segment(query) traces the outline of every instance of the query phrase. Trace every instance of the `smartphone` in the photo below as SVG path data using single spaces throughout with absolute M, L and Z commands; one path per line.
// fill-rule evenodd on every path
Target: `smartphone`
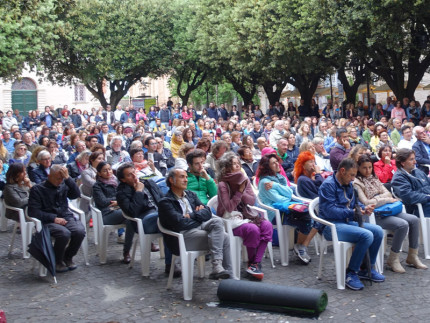
M 148 160 L 152 160 L 150 161 L 154 162 L 154 157 L 153 153 L 148 153 Z

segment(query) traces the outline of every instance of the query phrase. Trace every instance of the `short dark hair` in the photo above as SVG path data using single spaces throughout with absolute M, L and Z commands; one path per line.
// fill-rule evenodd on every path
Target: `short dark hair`
M 385 148 L 389 148 L 392 153 L 392 147 L 389 145 L 384 145 L 382 146 L 381 146 L 378 152 L 378 155 L 381 160 L 382 157 L 382 153 L 384 149 L 385 151 Z
M 413 153 L 415 156 L 415 152 L 411 149 L 406 148 L 402 148 L 396 151 L 396 165 L 397 169 L 399 169 L 403 168 L 402 163 L 405 162 Z
M 104 161 L 103 161 L 98 164 L 96 169 L 98 173 L 100 173 L 102 169 L 105 165 L 108 165 L 108 163 Z
M 149 141 L 151 140 L 155 140 L 155 138 L 151 136 L 149 136 L 149 138 L 148 136 L 144 142 L 145 147 L 146 146 L 149 145 Z
M 133 158 L 134 155 L 139 152 L 143 152 L 143 150 L 141 149 L 131 149 L 129 153 L 131 159 L 132 158 Z
M 186 154 L 186 160 L 187 164 L 188 164 L 192 165 L 194 159 L 196 158 L 205 157 L 206 159 L 206 152 L 201 149 L 195 149 Z
M 344 128 L 340 128 L 336 130 L 336 138 L 340 138 L 343 133 L 347 133 L 347 130 Z
M 88 135 L 87 137 L 86 135 L 85 141 L 91 142 L 90 141 L 92 140 L 90 139 L 96 138 L 98 141 L 98 137 L 95 135 Z
M 411 129 L 411 127 L 407 125 L 405 125 L 401 127 L 401 130 L 402 136 L 403 134 L 406 130 Z
M 244 145 L 240 147 L 237 152 L 240 157 L 242 158 L 244 156 L 246 149 L 252 149 L 248 146 Z
M 374 126 L 375 124 L 375 122 L 373 120 L 369 120 L 367 124 L 367 126 Z
M 123 178 L 124 180 L 124 173 L 125 169 L 131 168 L 135 169 L 135 167 L 133 163 L 127 162 L 129 163 L 125 163 L 119 166 L 116 172 L 117 177 L 120 182 Z
M 342 168 L 343 168 L 347 171 L 351 169 L 357 169 L 358 167 L 356 161 L 351 158 L 344 158 L 340 163 L 338 167 L 338 171 L 339 170 Z
M 170 179 L 175 177 L 176 175 L 176 171 L 182 168 L 175 167 L 171 169 L 166 176 L 165 182 L 166 180 L 166 184 L 170 189 L 171 187 Z

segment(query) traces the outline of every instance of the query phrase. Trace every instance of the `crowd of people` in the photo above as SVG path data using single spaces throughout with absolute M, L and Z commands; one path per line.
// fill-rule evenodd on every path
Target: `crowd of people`
M 281 210 L 283 224 L 295 227 L 298 232 L 293 250 L 303 265 L 312 262 L 307 248 L 317 233 L 331 241 L 331 230 L 312 221 L 305 204 L 298 208 L 293 195 L 311 199 L 319 198 L 319 217 L 336 224 L 339 240 L 356 243 L 346 274 L 346 285 L 355 291 L 364 288 L 361 278 L 381 282 L 386 279 L 374 267 L 384 229 L 393 231 L 393 238 L 387 264 L 394 272 L 403 273 L 400 256 L 401 244 L 407 235 L 410 249 L 405 263 L 420 269 L 428 268 L 418 258 L 419 223 L 415 203 L 422 203 L 425 215 L 430 217 L 430 95 L 422 108 L 416 101 L 405 98 L 400 101 L 390 98 L 383 105 L 372 99 L 368 108 L 363 103 L 342 105 L 329 100 L 326 107 L 320 108 L 315 101 L 308 108 L 302 99 L 298 108 L 290 101 L 287 107 L 278 102 L 264 111 L 252 103 L 239 109 L 234 105 L 229 109 L 222 103 L 218 108 L 213 102 L 200 113 L 192 105 L 182 106 L 171 101 L 146 111 L 142 108 L 109 106 L 82 112 L 78 109 L 46 107 L 42 113 L 31 111 L 24 117 L 17 111 L 0 112 L 2 135 L 0 142 L 0 185 L 6 205 L 28 209 L 29 216 L 39 218 L 55 239 L 56 272 L 65 272 L 76 268 L 73 258 L 85 236 L 85 230 L 68 210 L 68 199 L 76 199 L 82 194 L 92 197 L 106 225 L 125 224 L 126 229 L 118 229 L 118 242 L 123 244 L 123 263 L 131 262 L 130 251 L 136 227 L 134 222 L 124 219 L 123 214 L 141 219 L 146 233 L 158 233 L 157 218 L 165 229 L 184 233 L 186 247 L 210 251 L 212 266 L 211 279 L 226 279 L 232 276 L 228 234 L 224 231 L 224 221 L 231 221 L 234 235 L 241 237 L 248 254 L 247 273 L 261 281 L 264 276 L 261 264 L 264 253 L 274 234 L 275 215 L 269 212 L 266 219 L 249 207 L 261 203 Z M 366 223 L 360 228 L 354 216 L 357 205 L 369 216 L 376 208 L 400 200 L 406 205 L 406 211 L 387 217 L 376 215 L 376 224 Z M 173 270 L 175 277 L 180 276 L 180 267 L 171 263 L 172 254 L 178 254 L 177 240 L 164 236 L 166 274 Z M 371 274 L 361 265 L 367 249 L 370 255 Z M 218 201 L 216 209 L 207 207 L 208 201 L 216 196 Z M 81 200 L 80 208 L 88 213 L 89 203 Z M 17 215 L 8 209 L 6 217 L 17 220 Z M 158 245 L 152 244 L 151 251 L 158 251 Z

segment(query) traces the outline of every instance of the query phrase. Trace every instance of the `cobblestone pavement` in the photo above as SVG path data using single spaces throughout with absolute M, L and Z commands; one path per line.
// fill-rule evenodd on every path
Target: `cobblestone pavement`
M 110 239 L 107 265 L 100 265 L 94 244 L 92 229 L 89 233 L 90 250 L 90 266 L 83 265 L 83 257 L 81 251 L 74 260 L 80 265 L 77 270 L 57 275 L 58 285 L 53 284 L 52 276 L 42 278 L 31 272 L 32 260 L 22 258 L 20 246 L 20 236 L 17 237 L 12 255 L 8 256 L 8 247 L 11 237 L 12 225 L 10 221 L 8 232 L 0 232 L 0 309 L 4 310 L 8 322 L 147 322 L 151 321 L 172 322 L 232 322 L 255 321 L 292 322 L 314 320 L 337 322 L 396 322 L 405 321 L 414 322 L 427 320 L 430 315 L 430 306 L 427 305 L 430 298 L 430 270 L 417 270 L 409 267 L 406 274 L 395 274 L 390 271 L 385 271 L 387 279 L 385 283 L 369 285 L 362 291 L 336 290 L 332 249 L 325 259 L 326 266 L 322 281 L 316 279 L 318 260 L 313 247 L 308 251 L 313 259 L 310 265 L 304 266 L 299 263 L 291 251 L 289 267 L 280 266 L 278 249 L 274 248 L 276 268 L 271 268 L 269 259 L 264 259 L 265 282 L 283 285 L 323 289 L 328 293 L 329 302 L 326 311 L 314 318 L 251 310 L 218 307 L 216 294 L 218 283 L 207 278 L 202 279 L 194 278 L 193 301 L 183 301 L 181 279 L 175 279 L 172 290 L 166 290 L 167 279 L 164 273 L 164 263 L 159 258 L 157 253 L 152 254 L 151 273 L 149 279 L 140 276 L 140 263 L 130 269 L 120 262 L 122 246 L 117 244 L 113 234 Z M 206 263 L 206 274 L 210 271 L 209 263 Z M 403 252 L 402 260 L 407 256 Z M 425 264 L 430 265 L 428 259 Z

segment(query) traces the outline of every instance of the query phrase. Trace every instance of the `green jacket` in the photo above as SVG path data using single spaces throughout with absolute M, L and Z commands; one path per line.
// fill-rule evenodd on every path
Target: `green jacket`
M 363 132 L 362 137 L 366 142 L 368 144 L 370 144 L 371 136 L 372 138 L 372 133 L 367 129 Z
M 401 139 L 401 136 L 398 130 L 396 129 L 394 129 L 391 133 L 391 139 L 394 145 L 397 147 L 397 146 Z
M 211 198 L 217 195 L 217 186 L 214 180 L 211 178 L 208 180 L 200 176 L 196 177 L 196 176 L 189 172 L 188 173 L 188 180 L 187 189 L 197 194 L 200 201 L 201 201 L 205 206 Z

